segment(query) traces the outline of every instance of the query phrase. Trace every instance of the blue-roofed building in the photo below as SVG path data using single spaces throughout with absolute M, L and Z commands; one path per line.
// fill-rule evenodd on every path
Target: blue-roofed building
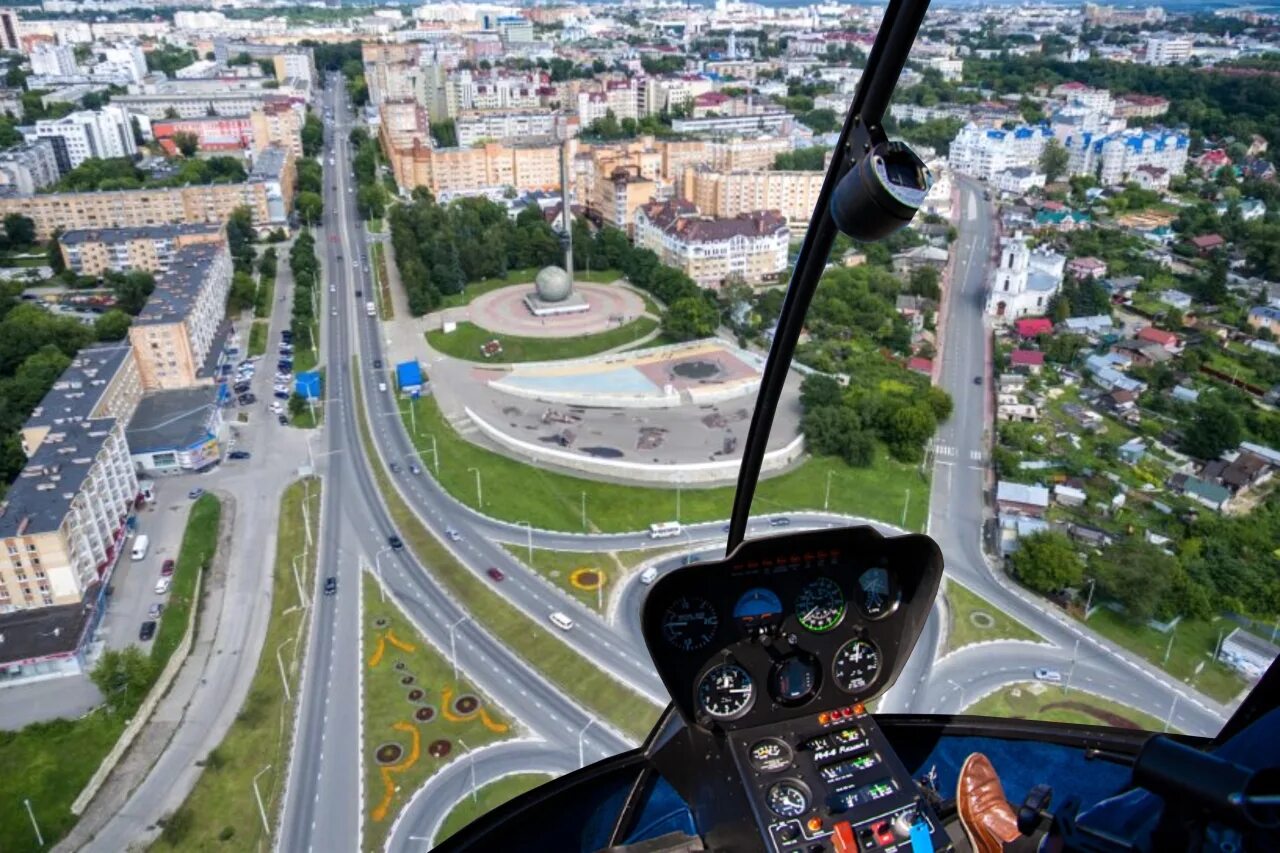
M 420 392 L 424 384 L 424 380 L 420 364 L 415 360 L 398 363 L 396 367 L 396 377 L 398 390 L 404 394 L 414 395 Z
M 1269 329 L 1273 336 L 1280 337 L 1280 308 L 1269 305 L 1251 307 L 1246 320 L 1250 326 L 1256 330 L 1264 328 Z
M 1072 175 L 1096 175 L 1103 186 L 1118 186 L 1130 180 L 1141 167 L 1151 167 L 1164 170 L 1170 175 L 1180 175 L 1185 169 L 1189 151 L 1189 137 L 1185 134 L 1164 128 L 1132 128 L 1119 132 L 1100 136 L 1087 132 L 1065 137 L 1062 141 L 1070 156 L 1068 169 Z
M 971 123 L 961 129 L 949 149 L 948 161 L 952 170 L 991 181 L 1006 170 L 1021 167 L 1038 168 L 1040 155 L 1052 134 L 1047 125 L 1022 125 L 1007 131 L 985 127 Z

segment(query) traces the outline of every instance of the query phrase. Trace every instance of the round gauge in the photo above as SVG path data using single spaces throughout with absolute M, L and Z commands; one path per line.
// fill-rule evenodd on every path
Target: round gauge
M 833 676 L 837 685 L 847 692 L 856 693 L 864 690 L 876 680 L 879 673 L 880 665 L 879 651 L 870 641 L 855 639 L 847 642 L 836 652 L 832 664 Z
M 735 605 L 733 615 L 740 629 L 749 633 L 770 627 L 780 622 L 783 614 L 781 600 L 773 591 L 765 588 L 754 588 L 744 593 Z
M 715 635 L 718 625 L 718 615 L 711 602 L 701 596 L 682 596 L 671 603 L 662 617 L 662 632 L 667 641 L 673 646 L 683 651 L 692 651 L 708 645 Z
M 809 806 L 809 793 L 806 787 L 800 782 L 796 780 L 783 780 L 776 783 L 769 788 L 766 795 L 766 802 L 771 811 L 783 818 L 795 818 L 805 813 Z
M 870 619 L 878 619 L 893 612 L 897 604 L 897 593 L 887 570 L 882 567 L 873 567 L 864 572 L 857 581 L 859 602 L 864 615 Z
M 714 667 L 703 676 L 698 686 L 698 702 L 701 709 L 712 718 L 719 720 L 733 720 L 745 715 L 753 703 L 755 692 L 754 684 L 748 672 L 739 665 L 726 663 Z
M 794 706 L 802 704 L 810 699 L 816 691 L 820 677 L 820 666 L 816 658 L 806 653 L 801 652 L 783 658 L 776 663 L 770 672 L 769 681 L 769 692 L 776 703 L 786 706 Z
M 821 633 L 834 629 L 841 621 L 846 611 L 846 601 L 840 588 L 832 579 L 821 577 L 810 582 L 800 591 L 795 604 L 797 617 L 801 625 L 812 632 Z
M 749 761 L 755 770 L 765 773 L 772 773 L 784 770 L 791 765 L 793 758 L 793 752 L 790 746 L 784 741 L 778 738 L 770 737 L 761 740 L 752 745 L 749 751 Z

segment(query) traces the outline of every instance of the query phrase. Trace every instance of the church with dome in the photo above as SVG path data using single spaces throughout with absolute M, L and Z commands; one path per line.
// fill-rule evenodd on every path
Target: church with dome
M 1065 257 L 1057 252 L 1030 249 L 1025 238 L 1018 232 L 1012 236 L 1002 239 L 1000 261 L 991 278 L 991 286 L 987 302 L 987 312 L 994 317 L 997 323 L 1008 323 L 1021 317 L 1042 315 L 1046 312 L 1050 298 L 1057 293 L 1063 281 Z

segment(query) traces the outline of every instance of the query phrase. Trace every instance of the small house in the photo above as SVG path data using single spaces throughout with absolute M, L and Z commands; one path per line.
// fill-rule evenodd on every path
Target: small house
M 1001 480 L 997 485 L 997 506 L 1002 513 L 1028 515 L 1042 518 L 1049 504 L 1049 491 L 1045 486 L 1024 484 Z

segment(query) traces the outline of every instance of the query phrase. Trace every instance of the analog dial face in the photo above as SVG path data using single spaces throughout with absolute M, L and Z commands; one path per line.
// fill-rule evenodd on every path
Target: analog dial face
M 766 802 L 771 811 L 781 817 L 788 818 L 798 817 L 806 812 L 809 806 L 809 794 L 801 782 L 790 780 L 783 780 L 772 785 L 768 790 L 766 796 Z
M 807 584 L 797 596 L 795 607 L 797 617 L 801 625 L 812 632 L 819 633 L 828 631 L 836 627 L 842 621 L 846 608 L 846 602 L 840 587 L 830 578 L 820 577 Z
M 769 737 L 761 740 L 752 745 L 749 752 L 749 759 L 753 768 L 760 772 L 769 773 L 778 772 L 785 769 L 791 765 L 793 758 L 793 751 L 787 743 L 779 738 Z
M 858 579 L 858 597 L 861 608 L 865 616 L 870 619 L 878 619 L 889 614 L 896 608 L 897 602 L 896 591 L 887 570 L 882 567 L 873 567 L 864 572 Z
M 707 672 L 700 681 L 698 689 L 698 704 L 707 715 L 717 720 L 734 720 L 746 714 L 752 706 L 755 696 L 755 686 L 749 673 L 738 664 L 719 664 Z
M 683 651 L 693 651 L 704 647 L 709 644 L 714 637 L 718 626 L 718 615 L 712 603 L 701 596 L 682 596 L 674 601 L 665 611 L 662 622 L 662 630 L 665 638 L 672 646 Z
M 858 693 L 864 691 L 877 679 L 880 669 L 879 650 L 870 642 L 859 638 L 846 642 L 837 652 L 832 661 L 833 678 L 839 687 L 849 693 Z
M 765 588 L 754 588 L 744 593 L 735 605 L 733 615 L 740 629 L 747 633 L 751 633 L 769 628 L 782 620 L 783 613 L 781 601 L 775 592 Z

